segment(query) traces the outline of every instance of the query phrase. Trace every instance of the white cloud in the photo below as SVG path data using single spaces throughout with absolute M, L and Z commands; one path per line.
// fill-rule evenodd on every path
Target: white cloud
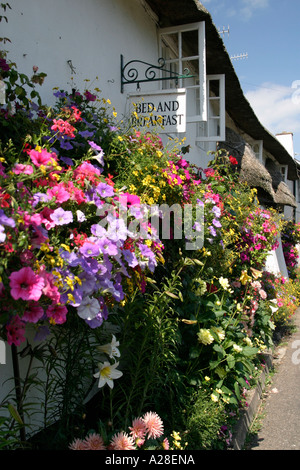
M 285 131 L 295 133 L 300 133 L 300 80 L 299 83 L 295 83 L 288 87 L 272 83 L 264 83 L 255 90 L 247 91 L 245 95 L 257 117 L 263 126 L 273 134 L 279 133 Z
M 224 3 L 219 0 L 202 0 L 201 3 L 208 8 L 213 8 L 212 13 L 224 10 L 225 15 L 228 17 L 238 16 L 242 20 L 246 21 L 250 19 L 257 10 L 264 9 L 268 8 L 270 4 L 270 0 L 232 0 L 229 5 L 229 2 Z
M 241 6 L 239 10 L 239 12 L 242 16 L 243 19 L 246 20 L 250 19 L 256 10 L 260 9 L 264 9 L 268 7 L 269 5 L 269 0 L 240 0 Z

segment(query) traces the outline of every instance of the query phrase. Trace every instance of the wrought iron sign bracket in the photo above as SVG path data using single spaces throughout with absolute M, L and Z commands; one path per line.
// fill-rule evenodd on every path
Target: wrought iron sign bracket
M 171 70 L 167 70 L 165 67 L 165 60 L 159 57 L 157 66 L 140 60 L 132 60 L 124 65 L 124 58 L 121 54 L 121 93 L 125 92 L 124 91 L 124 86 L 128 84 L 137 84 L 137 89 L 140 89 L 140 83 L 146 82 L 150 82 L 168 80 L 174 79 L 177 87 L 178 79 L 191 78 L 195 75 L 190 74 L 188 69 L 184 69 L 185 74 L 179 74 Z M 145 65 L 144 75 L 139 76 L 138 64 L 142 64 L 143 68 Z M 161 77 L 160 72 L 164 72 L 165 76 Z

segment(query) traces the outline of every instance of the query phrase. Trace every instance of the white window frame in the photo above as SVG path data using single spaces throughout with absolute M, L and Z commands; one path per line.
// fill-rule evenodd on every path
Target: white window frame
M 225 74 L 217 74 L 215 75 L 207 75 L 206 85 L 207 117 L 207 122 L 205 123 L 206 129 L 206 135 L 196 137 L 196 142 L 209 142 L 224 141 L 226 140 L 225 123 L 226 119 L 225 104 Z M 209 96 L 209 89 L 210 91 L 209 82 L 212 81 L 219 81 L 219 97 Z M 214 100 L 220 100 L 220 116 L 212 116 L 211 111 L 210 102 Z M 210 135 L 210 126 L 214 120 L 219 120 L 219 133 Z M 187 118 L 187 122 L 196 122 L 196 119 Z
M 261 140 L 256 140 L 258 141 L 253 141 L 253 144 L 252 142 L 251 147 L 257 158 L 262 164 L 263 162 L 263 141 Z M 257 146 L 258 144 L 259 148 L 258 152 L 255 152 L 254 147 L 256 144 Z
M 164 28 L 159 29 L 159 53 L 162 58 L 162 35 L 178 34 L 178 45 L 177 58 L 166 60 L 166 67 L 173 63 L 177 63 L 179 68 L 178 72 L 181 76 L 184 72 L 183 67 L 183 62 L 194 60 L 198 60 L 199 78 L 199 84 L 191 86 L 184 87 L 181 79 L 179 79 L 178 86 L 180 88 L 199 88 L 200 104 L 200 112 L 198 116 L 192 116 L 197 121 L 207 121 L 207 104 L 206 81 L 206 52 L 205 29 L 205 21 L 194 23 Z M 198 55 L 186 57 L 182 55 L 182 33 L 195 30 L 198 30 Z
M 286 184 L 288 177 L 287 179 L 288 171 L 288 165 L 280 165 L 280 167 L 281 173 L 283 177 L 283 180 Z

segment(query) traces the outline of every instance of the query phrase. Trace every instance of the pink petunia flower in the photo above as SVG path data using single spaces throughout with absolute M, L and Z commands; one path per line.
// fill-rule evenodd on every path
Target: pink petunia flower
M 11 295 L 15 300 L 19 299 L 28 300 L 33 300 L 38 301 L 42 294 L 42 290 L 44 286 L 44 279 L 39 276 L 29 267 L 25 267 L 17 271 L 13 272 L 9 277 L 11 290 Z
M 143 416 L 143 420 L 146 426 L 148 434 L 148 438 L 157 438 L 163 435 L 164 429 L 163 423 L 161 419 L 156 412 L 148 412 Z
M 66 322 L 67 308 L 63 305 L 58 305 L 54 303 L 48 307 L 48 308 L 46 312 L 47 317 L 51 319 L 51 321 L 55 323 L 56 324 L 62 324 Z
M 64 185 L 60 183 L 60 184 L 57 185 L 52 187 L 47 190 L 47 194 L 51 199 L 54 198 L 55 198 L 58 203 L 62 203 L 70 199 L 70 195 L 69 192 L 65 189 Z
M 54 160 L 56 161 L 57 157 L 55 153 L 50 153 L 45 149 L 41 149 L 41 151 L 35 150 L 31 150 L 29 153 L 31 159 L 35 166 L 39 167 L 42 165 L 46 165 L 50 163 Z
M 44 314 L 44 310 L 43 309 L 39 304 L 31 303 L 30 303 L 24 313 L 22 320 L 28 322 L 32 323 L 36 323 L 42 318 Z
M 13 173 L 18 175 L 19 174 L 25 174 L 29 175 L 33 173 L 33 167 L 30 165 L 19 164 L 15 164 L 15 165 L 12 169 Z
M 8 325 L 6 325 L 7 335 L 7 341 L 9 345 L 15 344 L 14 345 L 18 346 L 22 343 L 21 342 L 25 341 L 25 323 L 20 319 L 18 315 L 17 315 L 13 317 Z
M 126 433 L 122 432 L 121 432 L 114 435 L 111 441 L 110 448 L 114 450 L 135 450 L 135 447 L 133 438 Z

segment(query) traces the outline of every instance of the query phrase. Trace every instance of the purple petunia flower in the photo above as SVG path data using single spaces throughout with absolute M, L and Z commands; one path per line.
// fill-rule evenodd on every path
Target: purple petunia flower
M 220 209 L 218 206 L 214 206 L 212 209 L 212 211 L 215 215 L 215 217 L 219 218 L 221 214 L 221 210 Z
M 118 247 L 112 241 L 107 238 L 103 237 L 103 238 L 99 240 L 98 245 L 102 253 L 107 254 L 112 256 L 116 256 L 118 253 Z
M 148 257 L 149 258 L 153 258 L 155 256 L 151 249 L 146 245 L 142 244 L 138 244 L 138 246 L 141 252 L 142 256 Z
M 65 225 L 71 223 L 73 220 L 73 215 L 71 211 L 66 211 L 60 207 L 61 208 L 56 209 L 51 215 L 50 213 L 50 217 L 55 223 L 55 225 Z
M 209 228 L 208 226 L 209 232 L 210 230 L 211 235 L 216 236 L 216 229 L 215 231 L 214 227 L 210 226 Z
M 83 256 L 88 257 L 98 256 L 100 253 L 100 249 L 98 245 L 94 243 L 90 242 L 85 242 L 79 251 Z
M 68 140 L 64 139 L 60 139 L 60 148 L 64 150 L 72 150 L 73 148 L 73 146 Z
M 33 207 L 34 207 L 40 202 L 48 202 L 50 199 L 48 195 L 44 193 L 38 192 L 33 195 Z
M 83 131 L 79 131 L 79 135 L 80 135 L 84 138 L 88 138 L 93 136 L 94 134 L 94 132 L 91 132 L 87 130 Z
M 61 155 L 60 160 L 67 165 L 71 166 L 75 165 L 74 164 L 72 159 L 67 157 L 62 157 Z
M 99 224 L 93 224 L 91 227 L 91 233 L 97 237 L 102 237 L 106 235 L 107 233 L 106 229 Z
M 130 267 L 134 268 L 135 267 L 138 265 L 138 261 L 134 253 L 129 250 L 126 249 L 122 251 L 124 258 Z
M 13 228 L 15 227 L 15 223 L 14 219 L 10 218 L 6 216 L 3 210 L 0 210 L 0 223 L 3 225 L 9 226 Z
M 219 220 L 215 219 L 214 218 L 212 222 L 214 226 L 220 228 L 218 227 L 222 227 L 221 222 L 220 224 Z
M 98 151 L 102 151 L 102 148 L 95 143 L 94 141 L 88 141 L 89 144 L 91 148 Z
M 104 198 L 107 197 L 111 197 L 114 195 L 114 191 L 113 187 L 105 183 L 99 183 L 99 184 L 96 188 L 97 193 L 101 195 L 100 196 Z

